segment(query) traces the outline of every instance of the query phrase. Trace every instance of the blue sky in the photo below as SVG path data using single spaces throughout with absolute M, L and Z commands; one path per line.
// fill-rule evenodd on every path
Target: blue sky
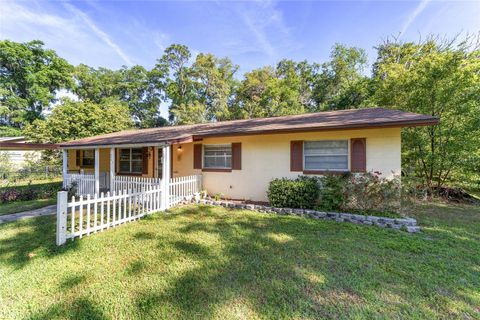
M 387 36 L 402 34 L 403 40 L 418 40 L 420 34 L 424 36 L 430 33 L 451 36 L 459 32 L 480 32 L 480 2 L 410 1 L 393 2 L 387 1 L 336 2 L 318 1 L 313 2 L 261 1 L 236 2 L 228 1 L 195 2 L 191 1 L 172 2 L 162 1 L 70 1 L 35 1 L 21 2 L 0 0 L 0 38 L 21 41 L 40 39 L 73 64 L 84 63 L 93 66 L 104 66 L 115 69 L 123 65 L 140 64 L 150 68 L 170 43 L 184 43 L 194 52 L 210 52 L 220 56 L 228 56 L 241 67 L 241 73 L 266 64 L 273 64 L 282 58 L 322 62 L 328 58 L 330 49 L 335 42 L 366 48 L 371 61 L 375 58 L 374 46 Z
M 273 65 L 282 58 L 322 62 L 327 59 L 332 45 L 337 42 L 366 49 L 371 63 L 375 58 L 375 45 L 387 37 L 400 34 L 401 39 L 414 41 L 431 33 L 449 37 L 459 33 L 478 33 L 480 29 L 480 1 L 461 2 L 455 1 L 339 1 L 250 1 L 244 2 L 222 1 L 144 1 L 10 1 L 0 0 L 0 39 L 8 39 L 19 42 L 40 39 L 73 64 L 84 63 L 94 67 L 103 66 L 116 69 L 124 65 L 140 64 L 148 68 L 153 66 L 166 47 L 174 42 L 187 45 L 193 53 L 209 52 L 221 57 L 228 56 L 241 67 L 238 76 L 249 70 L 269 64 Z

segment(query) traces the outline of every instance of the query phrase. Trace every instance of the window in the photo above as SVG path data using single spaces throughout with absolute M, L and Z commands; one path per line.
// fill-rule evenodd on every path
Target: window
M 94 150 L 85 150 L 83 151 L 82 166 L 85 167 L 93 167 L 94 165 L 95 160 L 94 157 Z
M 141 148 L 130 148 L 128 149 L 120 149 L 119 169 L 121 173 L 132 173 L 141 174 L 143 171 L 143 154 Z
M 221 169 L 232 169 L 232 148 L 230 144 L 228 145 L 204 145 L 204 157 L 203 166 L 204 168 Z
M 92 168 L 94 167 L 95 159 L 95 155 L 94 150 L 76 150 L 76 166 L 83 168 Z
M 323 141 L 304 141 L 304 166 L 305 170 L 340 171 L 348 171 L 348 140 L 325 140 Z

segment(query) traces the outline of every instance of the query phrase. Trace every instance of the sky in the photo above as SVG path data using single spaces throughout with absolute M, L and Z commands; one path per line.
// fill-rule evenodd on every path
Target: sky
M 328 59 L 332 46 L 336 43 L 365 48 L 371 63 L 375 58 L 375 46 L 388 37 L 398 36 L 405 41 L 416 41 L 430 34 L 452 37 L 459 33 L 463 35 L 480 33 L 480 0 L 467 2 L 459 1 L 282 1 L 131 1 L 14 1 L 0 0 L 0 38 L 21 42 L 39 39 L 75 66 L 82 63 L 95 67 L 101 66 L 116 69 L 124 65 L 130 66 L 138 64 L 151 68 L 169 45 L 175 43 L 187 45 L 194 55 L 200 52 L 212 53 L 220 57 L 229 56 L 239 67 L 239 76 L 255 68 L 274 64 L 283 58 L 321 63 Z

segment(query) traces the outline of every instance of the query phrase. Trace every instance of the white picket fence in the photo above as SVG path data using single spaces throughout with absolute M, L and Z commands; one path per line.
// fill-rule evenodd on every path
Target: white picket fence
M 95 174 L 75 173 L 69 173 L 63 176 L 63 187 L 66 188 L 70 186 L 75 182 L 77 185 L 77 194 L 79 195 L 94 194 L 95 190 Z
M 65 243 L 67 239 L 88 235 L 138 219 L 148 214 L 166 209 L 180 202 L 193 196 L 201 191 L 202 183 L 201 176 L 195 175 L 170 179 L 167 196 L 163 193 L 162 186 L 156 178 L 155 184 L 131 183 L 131 189 L 127 189 L 104 193 L 76 197 L 72 197 L 69 203 L 66 190 L 58 192 L 57 209 L 57 235 L 56 242 L 58 246 Z M 122 183 L 130 183 L 123 181 Z
M 170 205 L 174 205 L 182 201 L 187 198 L 192 196 L 196 193 L 198 193 L 201 191 L 202 183 L 201 178 L 203 177 L 199 175 L 193 175 L 189 176 L 185 176 L 170 179 L 170 184 L 169 199 Z
M 161 184 L 161 179 L 157 178 L 138 177 L 130 176 L 115 176 L 113 181 L 114 185 L 112 189 L 114 190 L 112 191 L 129 190 L 132 192 L 141 192 L 148 189 L 150 187 L 159 187 Z

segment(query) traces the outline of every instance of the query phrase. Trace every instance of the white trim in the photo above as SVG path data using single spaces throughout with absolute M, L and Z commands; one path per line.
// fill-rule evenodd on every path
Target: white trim
M 82 146 L 75 146 L 61 147 L 58 149 L 65 150 L 73 149 L 78 150 L 90 149 L 99 148 L 131 148 L 150 147 L 155 146 L 159 147 L 168 146 L 171 144 L 165 143 L 139 143 L 135 144 L 129 144 L 109 145 L 102 145 Z

